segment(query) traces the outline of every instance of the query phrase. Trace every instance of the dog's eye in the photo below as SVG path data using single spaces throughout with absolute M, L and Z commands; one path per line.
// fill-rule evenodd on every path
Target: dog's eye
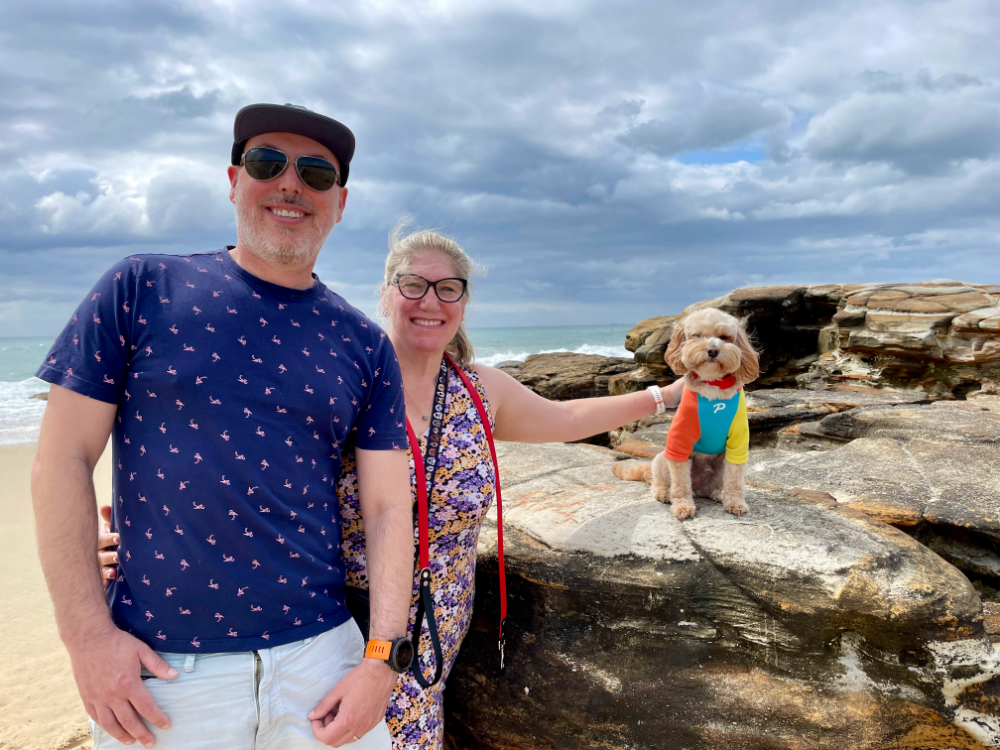
M 721 338 L 721 340 L 728 342 L 732 341 L 732 337 L 728 335 L 723 335 L 719 337 Z

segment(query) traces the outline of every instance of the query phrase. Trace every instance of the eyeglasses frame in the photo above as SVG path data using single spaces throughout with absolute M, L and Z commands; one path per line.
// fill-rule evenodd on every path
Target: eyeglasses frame
M 255 146 L 242 154 L 240 160 L 240 166 L 245 169 L 245 158 L 248 152 L 257 149 L 266 149 L 282 154 L 285 158 L 285 163 L 280 172 L 272 177 L 265 179 L 260 179 L 250 176 L 253 180 L 264 182 L 274 180 L 284 174 L 289 164 L 294 163 L 296 174 L 300 181 L 311 190 L 318 192 L 328 192 L 314 188 L 306 183 L 299 172 L 298 161 L 303 158 L 307 158 L 314 159 L 325 162 L 333 169 L 335 176 L 335 185 L 339 187 L 341 184 L 341 175 L 339 171 L 333 163 L 320 157 L 301 155 L 295 158 L 294 162 L 289 159 L 289 156 L 279 149 L 268 146 Z
M 397 274 L 394 281 L 402 296 L 406 299 L 415 301 L 423 299 L 432 287 L 439 301 L 446 304 L 451 304 L 459 302 L 466 294 L 468 287 L 468 280 L 460 277 L 450 277 L 437 280 L 433 282 L 417 274 L 408 273 L 404 274 Z M 400 281 L 404 276 L 410 276 L 421 279 L 428 285 L 423 294 L 418 297 L 410 297 L 405 294 L 401 288 Z M 441 298 L 437 285 L 445 281 L 460 281 L 463 287 L 461 296 L 454 300 L 445 300 Z

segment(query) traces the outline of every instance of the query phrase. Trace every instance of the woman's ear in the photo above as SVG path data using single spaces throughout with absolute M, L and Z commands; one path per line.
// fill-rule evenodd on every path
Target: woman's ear
M 670 342 L 664 356 L 664 360 L 678 376 L 683 376 L 688 371 L 681 360 L 681 355 L 683 346 L 686 341 L 683 321 L 679 321 L 675 323 L 671 336 Z
M 741 363 L 735 374 L 735 379 L 745 384 L 756 380 L 759 375 L 759 354 L 754 348 L 751 340 L 745 328 L 747 320 L 742 320 L 737 330 L 736 343 L 741 352 Z

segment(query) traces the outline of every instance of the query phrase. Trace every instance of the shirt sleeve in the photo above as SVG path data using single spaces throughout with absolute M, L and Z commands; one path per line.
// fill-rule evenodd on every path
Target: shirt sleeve
M 130 358 L 132 312 L 136 308 L 134 275 L 131 262 L 126 260 L 118 263 L 103 275 L 76 310 L 73 316 L 56 340 L 36 375 L 40 379 L 102 402 L 118 404 L 128 370 Z
M 700 438 L 701 433 L 698 410 L 697 394 L 685 387 L 682 392 L 681 402 L 677 412 L 669 428 L 664 455 L 673 461 L 684 462 L 688 461 L 694 446 Z
M 748 461 L 749 453 L 749 431 L 748 418 L 744 391 L 740 390 L 739 402 L 736 414 L 731 425 L 726 444 L 726 461 L 735 464 L 743 464 Z
M 406 428 L 405 405 L 402 384 L 402 378 L 395 352 L 387 335 L 375 328 L 380 337 L 374 346 L 373 361 L 373 381 L 369 389 L 367 401 L 362 405 L 356 426 L 356 448 L 375 450 L 407 449 L 408 444 Z

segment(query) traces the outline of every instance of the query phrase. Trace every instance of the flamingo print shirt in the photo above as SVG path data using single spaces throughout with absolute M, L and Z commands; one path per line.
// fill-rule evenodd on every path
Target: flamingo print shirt
M 97 283 L 63 331 L 37 374 L 41 379 L 118 407 L 113 434 L 113 530 L 121 534 L 119 577 L 107 588 L 108 600 L 115 623 L 159 651 L 184 653 L 246 651 L 276 646 L 314 636 L 346 621 L 340 514 L 335 490 L 346 444 L 369 450 L 406 449 L 405 411 L 398 363 L 386 333 L 317 280 L 311 289 L 300 291 L 269 284 L 238 267 L 227 250 L 186 256 L 142 255 L 120 261 Z

